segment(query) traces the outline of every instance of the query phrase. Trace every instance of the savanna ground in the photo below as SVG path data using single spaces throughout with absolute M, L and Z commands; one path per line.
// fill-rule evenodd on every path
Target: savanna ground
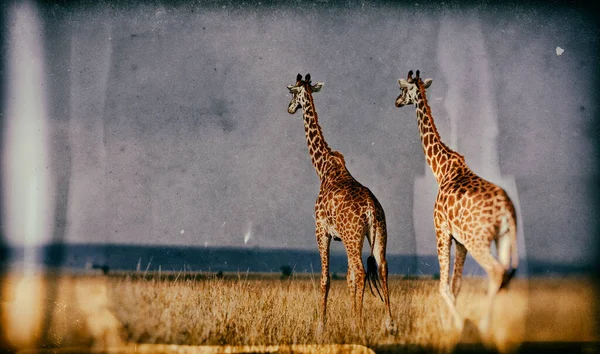
M 44 276 L 42 283 L 13 276 L 5 278 L 2 311 L 7 336 L 11 335 L 10 323 L 23 323 L 27 310 L 34 307 L 36 291 L 44 296 L 37 297 L 42 305 L 40 330 L 34 335 L 37 347 L 118 346 L 128 343 L 164 343 L 194 345 L 284 345 L 318 343 L 360 344 L 379 352 L 414 351 L 446 352 L 465 345 L 502 351 L 523 349 L 522 343 L 585 343 L 595 353 L 598 347 L 597 290 L 594 282 L 587 278 L 517 278 L 496 298 L 490 335 L 480 334 L 476 328 L 485 308 L 487 281 L 479 277 L 466 277 L 457 300 L 458 311 L 467 319 L 462 332 L 453 327 L 448 311 L 439 294 L 437 280 L 390 277 L 390 300 L 398 332 L 391 336 L 383 327 L 384 304 L 366 290 L 364 305 L 364 331 L 353 329 L 348 290 L 345 280 L 333 280 L 329 296 L 327 324 L 325 334 L 318 338 L 315 333 L 319 302 L 319 281 L 317 275 L 300 275 L 286 278 L 240 274 L 217 277 L 178 274 L 164 275 L 63 275 Z

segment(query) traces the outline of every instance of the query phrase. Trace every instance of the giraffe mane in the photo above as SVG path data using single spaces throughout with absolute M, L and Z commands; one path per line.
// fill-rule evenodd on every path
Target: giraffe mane
M 308 101 L 309 99 L 309 103 L 313 108 L 314 106 L 314 102 L 312 90 L 310 83 L 311 82 L 305 82 L 305 88 L 307 95 Z M 318 124 L 318 115 L 315 109 L 314 108 L 312 112 L 314 121 Z M 321 129 L 320 127 L 319 125 L 319 129 Z
M 431 108 L 428 104 L 425 87 L 424 88 L 424 83 L 420 77 L 416 77 L 414 82 L 418 89 L 420 93 L 422 100 L 424 104 L 424 113 L 429 115 L 432 120 Z M 437 138 L 440 138 L 439 134 L 436 129 L 434 132 Z
M 423 110 L 425 114 L 428 114 L 432 122 L 434 121 L 433 117 L 431 113 L 431 109 L 428 103 L 427 96 L 426 96 L 424 83 L 421 78 L 418 76 L 414 78 L 415 84 L 421 95 L 424 106 Z M 440 142 L 444 149 L 451 155 L 455 158 L 459 160 L 459 162 L 464 163 L 464 156 L 455 151 L 451 149 L 445 144 L 441 138 L 436 128 L 434 132 L 435 135 Z
M 312 87 L 311 81 L 304 80 L 303 82 L 302 80 L 302 85 L 304 86 L 306 91 L 311 94 L 312 97 L 313 89 L 312 91 L 313 85 Z

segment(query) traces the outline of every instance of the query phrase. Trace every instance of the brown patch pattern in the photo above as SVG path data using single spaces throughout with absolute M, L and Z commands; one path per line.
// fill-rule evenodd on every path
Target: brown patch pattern
M 516 216 L 514 207 L 509 197 L 503 189 L 477 176 L 466 164 L 462 156 L 449 148 L 442 142 L 434 123 L 427 101 L 425 91 L 431 82 L 426 85 L 419 76 L 419 71 L 414 79 L 410 71 L 407 80 L 401 80 L 401 94 L 395 102 L 398 107 L 414 103 L 425 158 L 433 173 L 439 186 L 438 193 L 434 208 L 434 222 L 437 241 L 437 250 L 440 269 L 440 293 L 450 308 L 457 326 L 462 327 L 462 320 L 455 309 L 455 299 L 459 292 L 464 262 L 467 252 L 471 252 L 474 259 L 484 268 L 489 278 L 489 310 L 481 325 L 481 330 L 486 330 L 489 324 L 493 299 L 502 284 L 506 274 L 510 274 L 510 267 L 517 269 L 518 257 L 516 242 Z M 449 281 L 450 271 L 450 252 L 453 242 L 456 244 L 456 253 L 451 282 Z M 491 250 L 492 241 L 496 242 L 498 257 L 493 256 Z
M 331 150 L 324 139 L 315 108 L 312 93 L 316 86 L 311 86 L 309 73 L 303 81 L 299 74 L 295 85 L 288 87 L 293 96 L 287 111 L 292 114 L 300 107 L 303 111 L 305 134 L 311 160 L 321 181 L 320 191 L 315 204 L 316 237 L 321 259 L 321 309 L 319 325 L 320 331 L 325 327 L 327 298 L 330 286 L 329 267 L 329 248 L 331 239 L 342 241 L 346 249 L 348 258 L 348 272 L 347 281 L 352 300 L 352 307 L 356 322 L 362 323 L 362 305 L 366 278 L 372 280 L 372 285 L 377 286 L 375 269 L 368 269 L 366 274 L 361 255 L 365 236 L 371 247 L 371 255 L 377 262 L 383 298 L 387 312 L 387 321 L 388 329 L 392 330 L 393 325 L 390 307 L 387 281 L 388 277 L 388 266 L 385 258 L 387 237 L 386 224 L 384 210 L 372 192 L 353 178 L 346 167 L 344 157 L 340 152 Z

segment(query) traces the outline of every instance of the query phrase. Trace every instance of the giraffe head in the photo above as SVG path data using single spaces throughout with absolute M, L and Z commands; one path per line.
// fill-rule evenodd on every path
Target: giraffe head
M 394 104 L 398 107 L 401 107 L 405 105 L 413 104 L 417 104 L 417 85 L 419 84 L 423 85 L 425 89 L 429 87 L 432 83 L 432 79 L 421 80 L 419 70 L 416 71 L 416 77 L 412 77 L 414 71 L 410 70 L 407 75 L 407 79 L 400 79 L 398 80 L 400 87 L 401 93 L 396 100 Z
M 320 91 L 324 84 L 321 82 L 311 85 L 311 79 L 310 74 L 307 74 L 304 80 L 302 80 L 302 75 L 298 73 L 295 85 L 289 85 L 288 88 L 289 91 L 293 96 L 288 107 L 288 113 L 293 114 L 301 107 L 307 105 L 309 101 L 308 96 L 311 93 Z

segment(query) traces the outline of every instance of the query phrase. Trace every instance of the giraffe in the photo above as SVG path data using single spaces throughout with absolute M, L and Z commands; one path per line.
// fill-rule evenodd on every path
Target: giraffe
M 312 163 L 321 182 L 320 189 L 315 205 L 316 239 L 321 261 L 320 296 L 320 313 L 317 332 L 321 334 L 325 326 L 327 299 L 330 287 L 329 264 L 329 251 L 331 240 L 342 241 L 346 249 L 348 260 L 347 284 L 351 294 L 354 323 L 362 324 L 362 305 L 365 285 L 367 281 L 372 292 L 373 286 L 385 304 L 387 316 L 385 323 L 386 328 L 393 333 L 395 329 L 390 308 L 388 289 L 388 265 L 385 257 L 386 253 L 387 232 L 384 210 L 372 192 L 355 180 L 346 168 L 344 156 L 340 152 L 332 150 L 324 139 L 315 108 L 312 94 L 321 90 L 324 84 L 316 83 L 313 87 L 309 73 L 302 81 L 302 75 L 298 74 L 294 85 L 287 86 L 293 96 L 288 107 L 288 113 L 293 114 L 302 107 L 305 135 Z M 370 245 L 370 255 L 367 260 L 366 274 L 361 256 L 365 235 Z
M 451 149 L 443 143 L 435 126 L 427 100 L 425 91 L 432 84 L 432 79 L 421 80 L 418 69 L 414 79 L 412 69 L 405 79 L 399 79 L 401 93 L 394 103 L 398 107 L 415 104 L 416 112 L 421 141 L 426 160 L 434 175 L 439 187 L 434 209 L 434 225 L 436 234 L 438 258 L 440 269 L 440 281 L 439 290 L 443 299 L 449 307 L 457 328 L 462 329 L 463 321 L 455 308 L 455 300 L 460 290 L 463 267 L 467 252 L 471 253 L 473 257 L 486 272 L 489 278 L 487 312 L 482 319 L 479 326 L 482 333 L 487 332 L 491 319 L 492 306 L 495 295 L 502 288 L 506 286 L 514 274 L 518 265 L 518 251 L 516 241 L 516 218 L 515 209 L 506 192 L 498 186 L 479 177 L 466 165 L 464 157 Z M 451 281 L 449 281 L 450 269 L 450 254 L 453 241 L 456 246 L 454 265 Z M 491 248 L 492 240 L 496 246 L 497 258 L 492 255 Z

